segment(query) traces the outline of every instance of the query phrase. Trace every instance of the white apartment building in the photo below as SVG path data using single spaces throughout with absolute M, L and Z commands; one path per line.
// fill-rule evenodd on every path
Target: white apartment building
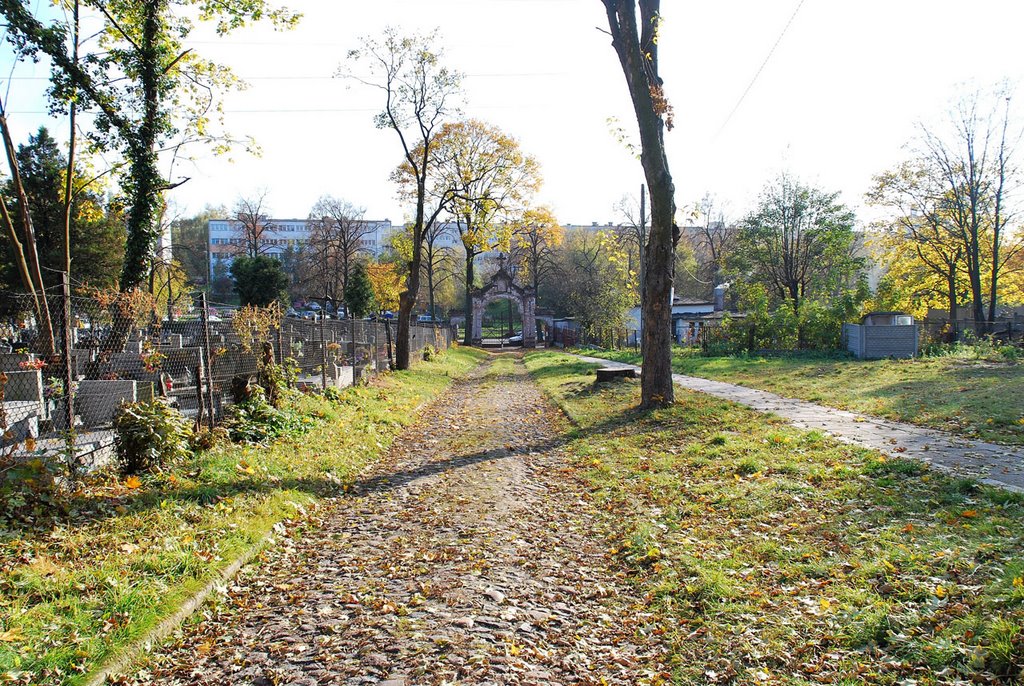
M 309 219 L 271 219 L 267 221 L 273 226 L 261 239 L 261 254 L 277 259 L 281 259 L 282 254 L 289 250 L 300 250 L 309 240 L 310 230 Z M 231 219 L 212 219 L 208 223 L 209 257 L 211 275 L 217 265 L 229 266 L 234 257 L 242 253 L 245 242 L 241 235 L 238 222 Z M 368 256 L 377 257 L 388 246 L 391 236 L 399 227 L 394 227 L 388 218 L 383 220 L 361 220 L 371 229 L 360 241 L 361 246 Z

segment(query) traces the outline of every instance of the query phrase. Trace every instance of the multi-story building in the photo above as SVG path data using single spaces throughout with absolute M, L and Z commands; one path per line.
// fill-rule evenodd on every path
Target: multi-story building
M 260 238 L 260 253 L 278 260 L 289 250 L 298 251 L 309 242 L 311 228 L 309 219 L 268 219 L 269 227 Z M 209 265 L 211 274 L 216 272 L 218 266 L 228 267 L 236 255 L 244 254 L 246 242 L 239 222 L 231 219 L 213 219 L 208 221 Z M 361 247 L 368 256 L 378 257 L 389 244 L 392 234 L 397 230 L 388 219 L 378 220 L 360 220 L 369 229 L 360 240 Z

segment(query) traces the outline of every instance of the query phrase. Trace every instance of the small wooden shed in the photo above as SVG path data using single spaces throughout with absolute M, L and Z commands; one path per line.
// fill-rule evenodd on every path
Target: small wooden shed
M 903 312 L 872 312 L 863 317 L 860 324 L 843 324 L 843 338 L 846 348 L 859 359 L 910 358 L 915 357 L 918 352 L 919 331 L 913 316 Z

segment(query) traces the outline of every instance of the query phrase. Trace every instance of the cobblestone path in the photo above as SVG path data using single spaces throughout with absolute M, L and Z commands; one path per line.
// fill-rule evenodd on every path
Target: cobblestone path
M 496 356 L 456 384 L 393 444 L 387 458 L 343 497 L 321 509 L 246 568 L 220 598 L 183 629 L 125 684 L 348 684 L 425 685 L 446 684 L 648 684 L 665 678 L 663 635 L 609 560 L 598 514 L 591 509 L 584 487 L 559 453 L 566 422 L 528 377 L 519 355 Z

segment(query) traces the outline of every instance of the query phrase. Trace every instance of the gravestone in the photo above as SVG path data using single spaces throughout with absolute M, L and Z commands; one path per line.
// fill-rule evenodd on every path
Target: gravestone
M 95 428 L 110 425 L 117 410 L 123 403 L 137 402 L 137 386 L 135 380 L 84 380 L 79 383 L 78 395 L 76 401 L 76 408 L 81 417 L 86 428 Z

